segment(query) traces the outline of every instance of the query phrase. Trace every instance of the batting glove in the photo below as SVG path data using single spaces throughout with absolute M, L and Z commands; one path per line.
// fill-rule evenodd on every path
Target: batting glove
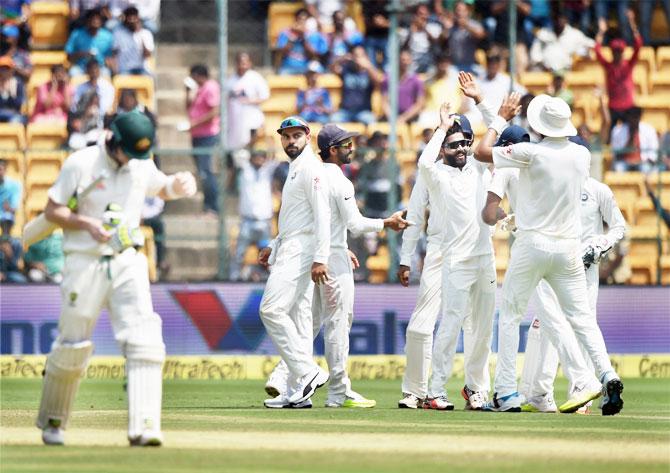
M 596 236 L 587 241 L 582 250 L 582 258 L 585 268 L 588 269 L 593 264 L 598 264 L 601 259 L 612 247 L 605 237 L 601 236 Z
M 501 229 L 504 231 L 515 232 L 517 229 L 515 221 L 515 214 L 509 214 L 508 216 L 501 220 Z
M 116 254 L 119 254 L 131 247 L 138 248 L 142 247 L 144 244 L 144 236 L 139 228 L 130 229 L 124 225 L 119 225 L 114 231 L 108 243 L 112 248 Z

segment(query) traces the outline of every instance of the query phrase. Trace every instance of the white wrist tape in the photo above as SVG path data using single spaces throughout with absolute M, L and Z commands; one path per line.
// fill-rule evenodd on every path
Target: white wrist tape
M 165 193 L 167 198 L 168 196 L 168 199 L 176 199 L 180 197 L 180 195 L 174 190 L 174 186 L 176 179 L 174 175 L 170 175 L 169 177 L 168 175 L 168 181 L 165 187 Z
M 502 133 L 509 125 L 508 123 L 504 118 L 499 115 L 497 115 L 489 125 L 488 128 L 492 129 L 496 132 L 498 136 L 502 134 Z

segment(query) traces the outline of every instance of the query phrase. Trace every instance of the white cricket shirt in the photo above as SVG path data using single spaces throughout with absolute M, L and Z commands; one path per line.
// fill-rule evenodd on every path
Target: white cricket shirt
M 440 213 L 444 216 L 443 229 L 443 257 L 453 262 L 471 257 L 489 254 L 493 252 L 490 227 L 481 219 L 481 211 L 486 201 L 486 190 L 490 181 L 491 174 L 486 165 L 478 162 L 469 156 L 463 170 L 445 165 L 442 170 L 435 161 L 440 151 L 441 145 L 447 133 L 443 130 L 437 129 L 421 155 L 419 161 L 419 171 L 423 176 L 427 185 L 433 192 L 436 197 L 431 206 L 440 206 Z
M 330 221 L 331 215 L 329 203 L 329 191 L 323 163 L 314 153 L 308 144 L 299 156 L 290 163 L 287 178 L 282 191 L 281 208 L 279 214 L 278 226 L 279 230 L 278 239 L 283 240 L 299 234 L 311 234 L 315 236 L 316 242 L 316 248 L 314 262 L 326 264 L 329 258 L 330 236 Z
M 516 224 L 520 232 L 534 232 L 553 239 L 581 239 L 580 207 L 582 187 L 589 175 L 590 159 L 590 152 L 584 147 L 571 142 L 566 138 L 547 138 L 539 143 L 520 143 L 505 147 L 494 147 L 492 152 L 495 168 L 519 168 L 519 174 L 515 213 Z
M 242 218 L 261 220 L 267 220 L 272 218 L 274 213 L 273 207 L 272 188 L 272 184 L 273 174 L 276 168 L 275 161 L 267 162 L 258 169 L 254 168 L 247 159 L 245 161 L 238 163 L 240 173 L 238 178 L 240 194 L 239 201 L 239 213 Z
M 332 163 L 325 163 L 324 168 L 330 192 L 331 226 L 331 248 L 348 248 L 347 241 L 347 229 L 354 234 L 370 232 L 380 232 L 384 227 L 383 219 L 365 218 L 359 211 L 354 194 L 354 187 L 350 180 L 344 175 L 340 167 Z
M 157 169 L 153 161 L 132 159 L 125 165 L 119 168 L 117 163 L 107 155 L 104 142 L 85 148 L 74 153 L 66 159 L 56 181 L 48 192 L 49 198 L 57 204 L 66 205 L 71 196 L 78 190 L 82 190 L 95 180 L 104 170 L 109 175 L 93 191 L 79 201 L 78 214 L 101 219 L 108 205 L 112 203 L 119 205 L 124 215 L 124 224 L 131 228 L 139 227 L 145 197 L 155 196 L 166 186 L 168 179 L 166 175 Z M 110 255 L 114 253 L 109 245 L 96 242 L 87 230 L 64 229 L 63 249 L 65 253 L 74 252 L 101 255 Z
M 426 229 L 427 239 L 429 243 L 442 242 L 442 232 L 444 225 L 444 219 L 441 213 L 440 206 L 436 205 L 431 205 L 431 202 L 436 202 L 439 194 L 433 188 L 431 196 L 431 189 L 427 186 L 421 173 L 417 173 L 416 180 L 410 196 L 406 220 L 413 222 L 415 224 L 405 229 L 403 233 L 403 239 L 401 248 L 400 265 L 411 266 L 411 261 L 420 237 L 424 225 L 426 208 L 430 205 L 430 212 Z M 446 167 L 441 161 L 437 163 L 439 170 Z

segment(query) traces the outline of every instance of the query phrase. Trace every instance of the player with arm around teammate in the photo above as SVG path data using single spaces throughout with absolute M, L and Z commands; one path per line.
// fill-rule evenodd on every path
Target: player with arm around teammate
M 314 288 L 313 309 L 313 319 L 314 337 L 324 327 L 325 354 L 330 373 L 330 379 L 325 407 L 365 408 L 374 407 L 376 402 L 362 396 L 351 389 L 351 384 L 346 372 L 346 366 L 349 350 L 349 333 L 353 318 L 354 291 L 353 266 L 357 260 L 351 258 L 347 245 L 347 229 L 355 234 L 382 231 L 385 227 L 397 231 L 407 228 L 407 222 L 402 217 L 402 212 L 397 212 L 385 219 L 372 219 L 363 217 L 357 207 L 353 185 L 342 172 L 341 166 L 351 161 L 355 133 L 350 133 L 333 124 L 327 124 L 319 133 L 317 140 L 330 193 L 331 225 L 330 255 L 328 261 L 328 280 Z M 265 387 L 277 392 L 276 398 L 265 402 L 266 407 L 284 407 L 281 401 L 286 371 L 280 362 Z
M 590 154 L 586 148 L 569 142 L 567 137 L 577 134 L 570 120 L 571 112 L 564 100 L 543 95 L 534 98 L 528 109 L 528 120 L 533 129 L 545 137 L 539 144 L 520 143 L 505 147 L 492 147 L 508 123 L 520 110 L 518 94 L 514 94 L 501 105 L 499 113 L 475 151 L 475 157 L 482 162 L 493 162 L 496 168 L 519 168 L 519 179 L 515 221 L 518 228 L 503 286 L 503 299 L 499 322 L 498 361 L 496 367 L 494 399 L 485 409 L 512 412 L 521 411 L 522 396 L 517 393 L 516 372 L 516 355 L 519 344 L 519 323 L 526 310 L 529 298 L 540 280 L 544 278 L 555 292 L 562 309 L 580 342 L 584 345 L 596 369 L 603 387 L 603 415 L 612 415 L 621 411 L 623 385 L 610 362 L 602 335 L 590 313 L 580 245 L 581 232 L 580 205 L 582 189 L 588 177 Z
M 434 204 L 441 206 L 441 213 L 444 217 L 444 226 L 442 246 L 442 307 L 440 323 L 433 346 L 433 371 L 429 389 L 429 396 L 424 403 L 424 408 L 443 410 L 452 410 L 455 406 L 448 400 L 445 385 L 451 375 L 458 337 L 465 318 L 471 313 L 472 335 L 472 350 L 466 358 L 466 392 L 471 409 L 479 409 L 486 403 L 490 382 L 488 368 L 493 316 L 495 305 L 496 276 L 490 228 L 481 220 L 480 210 L 484 202 L 486 187 L 491 176 L 487 166 L 477 162 L 468 154 L 471 141 L 464 136 L 460 116 L 450 114 L 449 104 L 443 104 L 440 110 L 440 123 L 419 159 L 419 170 L 426 182 L 439 196 Z M 444 171 L 438 169 L 436 161 L 439 155 L 447 165 Z
M 42 431 L 44 444 L 59 445 L 64 443 L 63 431 L 67 426 L 78 387 L 93 350 L 91 336 L 101 310 L 107 307 L 116 340 L 126 360 L 128 407 L 128 437 L 131 445 L 146 446 L 161 445 L 162 366 L 165 356 L 160 317 L 153 310 L 150 292 L 146 256 L 137 250 L 143 244 L 139 227 L 142 207 L 146 196 L 156 195 L 166 200 L 192 196 L 196 190 L 195 178 L 188 172 L 167 176 L 157 169 L 150 156 L 155 134 L 154 127 L 146 116 L 136 111 L 120 114 L 112 123 L 104 141 L 74 153 L 66 160 L 55 183 L 48 192 L 49 199 L 45 211 L 46 218 L 62 227 L 64 232 L 63 248 L 66 256 L 61 287 L 62 301 L 58 335 L 47 358 L 40 406 L 36 424 Z M 68 207 L 68 202 L 78 189 L 85 188 L 102 174 L 107 175 L 92 192 L 81 198 L 76 213 Z

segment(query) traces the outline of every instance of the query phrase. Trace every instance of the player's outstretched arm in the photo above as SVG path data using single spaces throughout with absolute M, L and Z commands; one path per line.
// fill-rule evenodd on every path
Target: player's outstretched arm
M 520 102 L 521 96 L 518 92 L 514 92 L 507 96 L 503 101 L 499 110 L 498 115 L 489 126 L 486 133 L 483 138 L 479 143 L 474 153 L 475 158 L 480 162 L 493 163 L 492 151 L 493 145 L 498 137 L 507 126 L 507 123 L 520 112 L 521 108 Z
M 164 200 L 173 200 L 187 197 L 191 197 L 196 194 L 197 188 L 195 178 L 190 172 L 179 172 L 167 177 L 167 182 L 159 194 L 159 197 Z

